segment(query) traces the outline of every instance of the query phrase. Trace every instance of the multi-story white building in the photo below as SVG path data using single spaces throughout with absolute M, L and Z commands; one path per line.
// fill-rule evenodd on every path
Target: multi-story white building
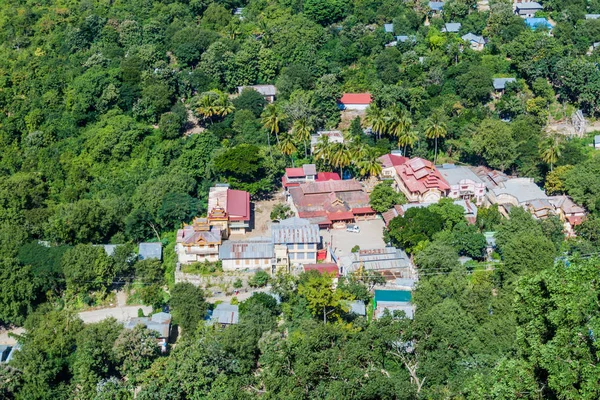
M 296 266 L 306 264 L 313 264 L 317 262 L 317 248 L 321 240 L 319 232 L 319 225 L 310 223 L 308 220 L 296 217 L 292 217 L 277 224 L 273 224 L 271 229 L 273 242 L 276 246 L 280 245 L 285 246 L 290 266 Z
M 485 184 L 472 170 L 467 167 L 461 166 L 457 166 L 453 164 L 444 164 L 440 166 L 437 166 L 437 170 L 450 186 L 447 196 L 454 199 L 463 199 L 468 201 L 474 199 L 477 205 L 481 205 L 485 197 L 486 192 L 486 188 Z
M 178 256 L 178 260 L 180 264 L 188 264 L 207 261 L 212 262 L 218 261 L 219 257 L 219 247 L 222 241 L 221 230 L 210 226 L 207 218 L 195 218 L 192 225 L 186 225 L 183 229 L 179 229 L 177 233 L 176 244 L 176 252 Z

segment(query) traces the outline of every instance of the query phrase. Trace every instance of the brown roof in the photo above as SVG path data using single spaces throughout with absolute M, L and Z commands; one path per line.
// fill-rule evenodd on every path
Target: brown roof
M 333 192 L 356 191 L 362 191 L 363 187 L 361 183 L 353 179 L 351 180 L 344 180 L 336 181 L 334 180 L 304 183 L 299 186 L 304 194 L 328 193 Z

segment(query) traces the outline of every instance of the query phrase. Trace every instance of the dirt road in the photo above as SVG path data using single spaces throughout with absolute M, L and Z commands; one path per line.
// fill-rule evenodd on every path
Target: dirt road
M 137 317 L 139 307 L 143 310 L 145 315 L 148 315 L 152 310 L 152 306 L 123 306 L 119 307 L 99 309 L 99 310 L 80 312 L 79 316 L 83 321 L 85 323 L 91 323 L 98 322 L 110 317 L 113 317 L 119 321 L 122 322 L 126 321 L 131 318 Z

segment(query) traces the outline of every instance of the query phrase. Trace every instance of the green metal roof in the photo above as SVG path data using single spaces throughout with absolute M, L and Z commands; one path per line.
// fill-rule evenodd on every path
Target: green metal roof
M 386 301 L 393 302 L 410 302 L 412 299 L 412 295 L 410 291 L 402 290 L 375 290 L 375 301 L 378 302 Z

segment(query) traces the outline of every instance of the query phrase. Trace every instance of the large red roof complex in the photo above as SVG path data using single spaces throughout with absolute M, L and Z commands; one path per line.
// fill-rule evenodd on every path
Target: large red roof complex
M 406 187 L 410 192 L 415 193 L 423 194 L 432 189 L 437 189 L 444 192 L 450 189 L 449 185 L 443 178 L 440 173 L 430 161 L 417 157 L 410 160 L 401 165 L 395 167 L 396 171 Z
M 370 93 L 345 93 L 341 98 L 339 102 L 342 104 L 369 104 L 372 102 L 372 98 Z
M 300 218 L 305 218 L 323 227 L 328 227 L 338 223 L 356 222 L 357 217 L 364 218 L 376 215 L 370 207 L 368 194 L 364 191 L 361 183 L 355 180 L 329 180 L 327 181 L 305 183 L 289 189 L 292 202 Z

